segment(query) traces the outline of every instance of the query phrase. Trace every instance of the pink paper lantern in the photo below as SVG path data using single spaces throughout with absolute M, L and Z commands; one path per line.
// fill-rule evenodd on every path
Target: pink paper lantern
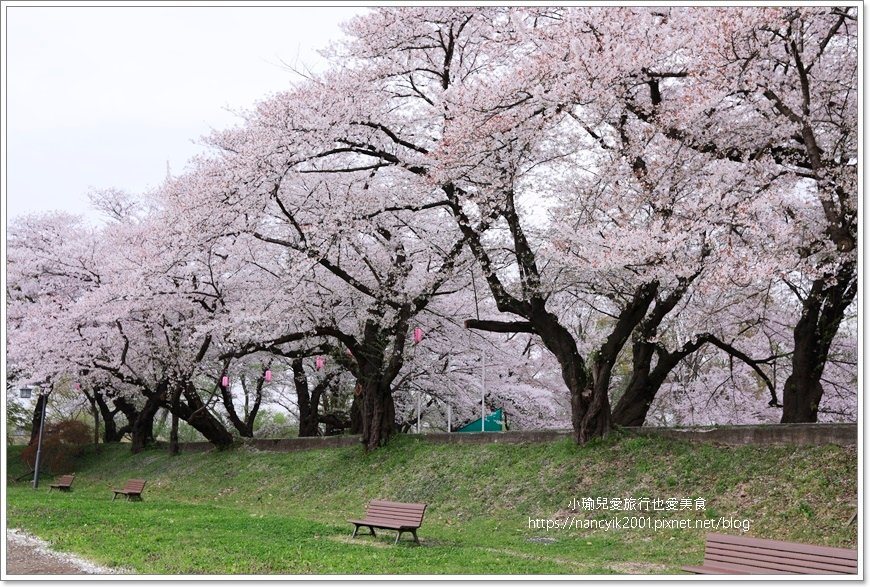
M 76 381 L 73 385 L 74 389 L 79 390 L 81 388 L 79 383 L 77 382 Z
M 226 388 L 229 384 L 229 380 L 228 376 L 224 375 L 221 380 L 221 385 Z
M 322 370 L 325 364 L 325 358 L 321 356 L 317 356 L 315 362 L 315 366 L 317 370 Z
M 419 344 L 422 340 L 424 336 L 423 332 L 421 328 L 418 327 L 414 329 L 413 335 L 413 339 L 415 343 L 415 344 Z
M 272 378 L 272 374 L 271 370 L 267 369 L 265 372 L 264 377 L 265 382 L 271 382 Z

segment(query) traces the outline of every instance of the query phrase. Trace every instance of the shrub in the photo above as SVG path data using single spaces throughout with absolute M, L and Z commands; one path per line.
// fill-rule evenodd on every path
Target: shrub
M 92 439 L 92 429 L 84 422 L 77 420 L 64 420 L 56 423 L 46 425 L 42 442 L 41 470 L 53 474 L 72 473 L 76 459 L 83 453 L 84 448 Z M 37 443 L 35 442 L 22 451 L 21 457 L 31 468 L 35 467 L 37 448 Z

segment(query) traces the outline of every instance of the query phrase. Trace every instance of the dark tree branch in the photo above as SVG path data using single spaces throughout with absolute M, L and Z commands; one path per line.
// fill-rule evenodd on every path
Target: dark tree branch
M 493 332 L 506 333 L 522 333 L 537 334 L 532 324 L 527 321 L 518 321 L 508 322 L 488 320 L 467 319 L 464 323 L 465 327 L 471 329 Z

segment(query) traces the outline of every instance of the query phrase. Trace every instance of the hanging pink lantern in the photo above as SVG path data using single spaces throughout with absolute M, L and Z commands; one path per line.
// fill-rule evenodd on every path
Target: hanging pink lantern
M 315 362 L 315 366 L 317 370 L 322 370 L 325 364 L 325 358 L 321 356 L 317 356 Z
M 229 379 L 227 375 L 224 375 L 221 380 L 221 385 L 226 388 L 227 387 L 229 386 Z
M 79 390 L 81 389 L 80 384 L 78 382 L 74 382 L 73 385 L 74 389 Z
M 264 374 L 264 378 L 265 382 L 271 382 L 272 378 L 272 374 L 271 370 L 267 369 Z
M 415 343 L 415 344 L 419 344 L 422 340 L 424 336 L 423 331 L 421 328 L 418 327 L 414 329 L 413 334 L 413 339 Z

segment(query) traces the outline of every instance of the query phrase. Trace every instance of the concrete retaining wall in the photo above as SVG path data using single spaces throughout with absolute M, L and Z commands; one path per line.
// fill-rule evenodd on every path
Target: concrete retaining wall
M 709 427 L 675 428 L 631 427 L 621 429 L 625 434 L 650 437 L 662 437 L 697 442 L 706 442 L 729 446 L 756 445 L 822 445 L 831 444 L 843 446 L 857 444 L 857 424 L 774 424 Z M 571 430 L 537 430 L 533 431 L 513 431 L 498 433 L 429 433 L 415 436 L 426 442 L 441 444 L 527 443 L 546 442 L 573 436 Z M 357 435 L 327 437 L 280 439 L 243 439 L 238 445 L 265 451 L 285 452 L 308 449 L 359 446 L 361 438 Z M 181 450 L 185 452 L 200 452 L 212 449 L 212 444 L 205 442 L 182 443 Z
M 730 446 L 753 445 L 821 445 L 831 444 L 843 446 L 850 445 L 857 445 L 858 437 L 858 424 L 772 424 L 770 425 L 752 425 L 690 428 L 626 428 L 627 433 L 655 437 L 664 437 L 685 440 L 692 442 L 708 442 Z

